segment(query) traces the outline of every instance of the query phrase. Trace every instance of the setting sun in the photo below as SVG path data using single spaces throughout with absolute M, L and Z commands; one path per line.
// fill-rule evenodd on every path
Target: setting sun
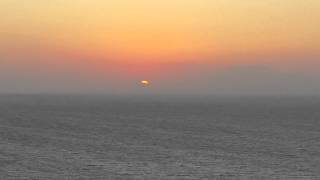
M 141 80 L 140 83 L 142 86 L 148 86 L 150 84 L 148 80 Z

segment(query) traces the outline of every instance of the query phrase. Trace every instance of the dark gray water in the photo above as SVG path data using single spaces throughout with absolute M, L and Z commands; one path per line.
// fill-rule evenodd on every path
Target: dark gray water
M 150 99 L 145 97 L 127 98 L 122 98 L 67 96 L 28 96 L 0 95 L 0 180 L 39 179 L 73 180 L 144 179 L 150 180 L 193 179 L 251 179 L 255 180 L 264 179 L 320 179 L 320 98 L 213 98 L 209 100 L 201 99 L 178 99 L 171 100 L 158 98 Z

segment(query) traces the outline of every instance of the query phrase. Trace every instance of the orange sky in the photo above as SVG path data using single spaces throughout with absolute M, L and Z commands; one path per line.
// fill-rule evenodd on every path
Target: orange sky
M 221 0 L 114 0 L 105 1 L 101 0 L 57 0 L 53 1 L 45 0 L 30 0 L 26 1 L 10 0 L 1 0 L 0 5 L 0 62 L 2 67 L 11 67 L 13 71 L 27 74 L 31 71 L 54 71 L 71 71 L 90 74 L 90 76 L 108 76 L 113 75 L 125 78 L 127 76 L 152 76 L 165 78 L 166 74 L 178 71 L 192 71 L 192 66 L 211 66 L 210 71 L 232 65 L 251 64 L 271 65 L 272 67 L 288 69 L 297 67 L 312 68 L 319 64 L 320 50 L 320 1 L 314 0 Z M 106 70 L 114 73 L 108 73 L 104 74 Z

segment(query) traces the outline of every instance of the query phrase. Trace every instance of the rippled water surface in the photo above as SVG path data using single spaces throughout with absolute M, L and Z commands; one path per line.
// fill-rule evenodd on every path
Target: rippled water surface
M 320 179 L 320 99 L 314 98 L 227 98 L 195 99 L 133 98 L 117 98 L 80 96 L 0 95 L 0 180 L 39 179 L 71 180 L 142 179 L 154 180 L 193 179 L 251 179 L 255 180 L 264 179 Z

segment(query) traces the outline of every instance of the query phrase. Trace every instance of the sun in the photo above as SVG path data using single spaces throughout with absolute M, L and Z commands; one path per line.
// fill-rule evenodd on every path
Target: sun
M 149 84 L 151 83 L 147 80 L 141 80 L 140 83 L 140 85 L 145 86 L 151 85 Z

